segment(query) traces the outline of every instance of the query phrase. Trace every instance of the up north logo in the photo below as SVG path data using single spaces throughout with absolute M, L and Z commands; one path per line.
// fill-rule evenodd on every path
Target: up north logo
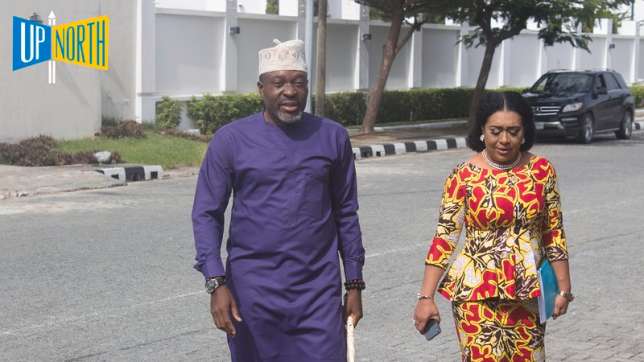
M 55 84 L 55 62 L 59 61 L 88 67 L 100 70 L 108 70 L 109 42 L 109 16 L 103 16 L 93 17 L 56 26 L 56 18 L 53 10 L 48 17 L 48 26 L 36 21 L 13 16 L 13 72 L 45 61 L 49 61 L 49 84 Z

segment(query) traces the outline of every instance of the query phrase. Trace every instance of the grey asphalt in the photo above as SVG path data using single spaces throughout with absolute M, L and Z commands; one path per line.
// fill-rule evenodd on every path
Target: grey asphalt
M 212 326 L 208 311 L 208 297 L 202 290 L 202 279 L 192 268 L 194 252 L 189 215 L 196 178 L 192 176 L 132 184 L 123 187 L 5 200 L 0 203 L 0 361 L 228 361 L 224 336 Z M 548 324 L 546 343 L 548 361 L 644 361 L 644 289 L 640 286 L 644 268 L 644 135 L 639 134 L 627 142 L 602 137 L 589 146 L 558 142 L 536 145 L 534 152 L 550 158 L 558 170 L 571 257 L 573 286 L 577 299 L 566 316 Z M 443 334 L 428 343 L 412 329 L 411 315 L 423 270 L 423 260 L 434 229 L 442 182 L 454 166 L 471 155 L 467 149 L 362 160 L 358 164 L 362 224 L 367 255 L 366 276 L 368 287 L 364 294 L 365 317 L 356 331 L 358 361 L 455 361 L 459 360 L 448 302 L 440 300 Z

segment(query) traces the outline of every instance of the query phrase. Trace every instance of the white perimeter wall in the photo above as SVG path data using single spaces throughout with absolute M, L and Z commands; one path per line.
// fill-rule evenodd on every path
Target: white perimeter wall
M 256 85 L 258 78 L 258 50 L 269 47 L 273 45 L 273 39 L 278 39 L 282 41 L 293 39 L 296 37 L 296 27 L 294 21 L 287 21 L 281 20 L 273 21 L 266 19 L 239 19 L 239 25 L 241 30 L 240 34 L 236 35 L 238 47 L 237 65 L 238 73 L 238 91 L 243 92 L 252 92 L 256 90 Z
M 144 95 L 152 102 L 165 95 L 181 98 L 208 93 L 237 92 L 255 92 L 257 77 L 257 50 L 270 46 L 274 38 L 285 40 L 304 37 L 305 28 L 302 14 L 297 11 L 301 0 L 280 0 L 280 15 L 250 14 L 250 2 L 238 0 L 237 5 L 242 4 L 245 10 L 188 10 L 158 6 L 154 19 L 156 28 L 155 65 L 155 88 Z M 487 83 L 488 88 L 529 86 L 542 74 L 551 69 L 591 69 L 609 67 L 618 70 L 629 84 L 644 76 L 644 66 L 640 60 L 644 54 L 644 46 L 635 54 L 636 36 L 606 35 L 607 21 L 590 35 L 589 53 L 565 43 L 547 47 L 538 39 L 536 30 L 527 30 L 497 47 Z M 484 53 L 484 47 L 466 48 L 457 42 L 461 33 L 468 30 L 457 25 L 427 24 L 402 49 L 395 60 L 388 78 L 386 88 L 392 90 L 407 89 L 417 87 L 434 88 L 459 86 L 475 87 Z M 330 0 L 329 7 L 327 46 L 327 92 L 337 92 L 368 88 L 376 81 L 382 60 L 382 50 L 389 27 L 385 22 L 359 19 L 361 7 L 344 0 Z M 311 89 L 315 87 L 315 72 L 309 74 Z M 213 8 L 212 2 L 203 0 L 201 8 Z M 240 33 L 231 35 L 230 26 L 239 26 Z M 315 50 L 311 62 L 315 70 Z M 166 4 L 177 0 L 158 0 Z M 312 45 L 315 49 L 315 26 Z
M 177 96 L 207 93 L 216 93 L 220 91 L 220 69 L 222 65 L 223 44 L 219 39 L 223 38 L 224 26 L 224 19 L 220 17 L 213 17 L 193 15 L 179 15 L 157 14 L 155 60 L 156 58 L 156 80 L 157 92 L 167 95 Z

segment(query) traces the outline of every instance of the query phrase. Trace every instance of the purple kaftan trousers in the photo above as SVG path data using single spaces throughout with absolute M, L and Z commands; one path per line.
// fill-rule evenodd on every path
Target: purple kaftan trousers
M 305 113 L 298 123 L 281 128 L 265 121 L 262 112 L 224 126 L 218 130 L 209 146 L 199 174 L 192 215 L 197 254 L 195 267 L 206 277 L 224 275 L 240 309 L 243 322 L 236 323 L 237 336 L 228 339 L 232 361 L 274 361 L 285 362 L 346 361 L 345 331 L 342 317 L 341 256 L 346 280 L 362 279 L 364 252 L 357 212 L 358 208 L 356 178 L 352 150 L 346 129 L 332 121 Z M 228 257 L 225 270 L 219 255 L 224 227 L 224 215 L 232 189 L 233 203 L 227 245 Z

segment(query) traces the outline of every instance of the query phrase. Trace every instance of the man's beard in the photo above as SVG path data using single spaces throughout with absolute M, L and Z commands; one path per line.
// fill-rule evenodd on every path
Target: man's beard
M 272 114 L 275 119 L 280 122 L 284 124 L 292 124 L 297 122 L 301 120 L 302 118 L 303 111 L 299 111 L 298 113 L 294 115 L 283 112 L 282 112 L 278 110 L 278 111 Z

